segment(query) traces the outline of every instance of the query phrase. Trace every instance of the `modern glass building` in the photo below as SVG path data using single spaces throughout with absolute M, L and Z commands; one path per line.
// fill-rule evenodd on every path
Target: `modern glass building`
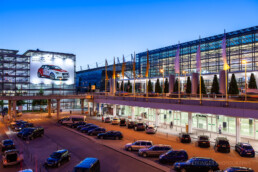
M 220 71 L 223 70 L 222 48 L 222 41 L 224 34 L 222 34 L 195 40 L 188 42 L 180 43 L 180 74 L 182 78 L 181 81 L 185 83 L 184 76 L 191 76 L 191 74 L 196 72 L 196 54 L 199 43 L 201 47 L 201 56 L 202 74 L 204 78 L 207 88 L 209 91 L 214 74 L 219 74 Z M 242 60 L 246 60 L 247 76 L 250 77 L 250 73 L 255 73 L 256 79 L 258 75 L 258 26 L 253 27 L 226 33 L 227 43 L 227 60 L 230 67 L 229 72 L 229 80 L 231 74 L 235 72 L 239 88 L 244 87 L 245 77 L 244 79 L 245 66 L 242 62 Z M 149 61 L 150 63 L 149 78 L 162 78 L 162 73 L 160 73 L 160 69 L 163 69 L 165 77 L 167 77 L 172 74 L 175 75 L 174 62 L 178 45 L 169 46 L 149 51 Z M 139 79 L 145 76 L 147 59 L 147 52 L 137 53 L 136 59 L 137 65 L 136 72 Z

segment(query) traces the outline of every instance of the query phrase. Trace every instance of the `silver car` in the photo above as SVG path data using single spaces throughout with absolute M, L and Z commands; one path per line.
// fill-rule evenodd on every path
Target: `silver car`
M 155 134 L 157 131 L 157 127 L 155 127 L 151 125 L 152 126 L 148 126 L 146 129 L 146 133 L 149 134 Z
M 148 148 L 152 146 L 153 145 L 152 141 L 144 140 L 139 140 L 133 143 L 129 143 L 125 145 L 125 149 L 129 151 L 137 150 L 138 151 L 140 149 L 144 148 Z
M 144 148 L 139 150 L 138 153 L 139 156 L 147 157 L 150 156 L 161 156 L 159 155 L 163 154 L 172 149 L 173 148 L 169 145 L 165 145 L 159 144 L 160 145 L 155 145 L 149 148 Z

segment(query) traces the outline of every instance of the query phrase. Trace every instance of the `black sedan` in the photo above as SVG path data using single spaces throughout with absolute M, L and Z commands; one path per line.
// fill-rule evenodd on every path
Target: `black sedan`
M 88 135 L 92 135 L 91 136 L 100 134 L 101 133 L 105 133 L 106 131 L 106 129 L 104 128 L 96 128 L 88 131 Z
M 15 149 L 15 145 L 13 141 L 10 139 L 5 139 L 7 140 L 2 140 L 1 145 L 2 149 L 2 153 L 3 152 L 7 150 Z
M 88 131 L 99 127 L 95 125 L 90 125 L 92 126 L 85 127 L 80 130 L 82 133 L 88 133 Z
M 72 128 L 76 128 L 81 125 L 86 125 L 86 122 L 85 122 L 81 121 L 83 122 L 78 122 L 71 125 L 70 127 Z
M 97 138 L 102 139 L 114 139 L 118 140 L 123 138 L 123 136 L 121 132 L 119 131 L 108 131 L 110 132 L 102 133 L 98 134 L 97 137 Z
M 82 128 L 87 127 L 95 124 L 89 123 L 88 124 L 82 125 L 77 126 L 77 130 L 80 131 Z
M 48 157 L 45 164 L 46 166 L 55 167 L 60 167 L 60 166 L 63 162 L 70 161 L 71 156 L 70 155 L 68 151 L 69 150 L 63 149 L 61 150 L 59 150 L 51 154 L 49 158 Z

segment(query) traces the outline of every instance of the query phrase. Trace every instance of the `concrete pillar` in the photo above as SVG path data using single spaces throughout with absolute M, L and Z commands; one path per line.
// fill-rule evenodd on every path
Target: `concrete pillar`
M 192 112 L 188 112 L 188 133 L 192 133 L 192 121 L 193 123 L 192 118 Z
M 197 73 L 192 73 L 192 80 L 191 84 L 193 85 L 191 85 L 192 91 L 191 89 L 192 92 L 190 93 L 195 94 L 197 94 L 197 91 L 199 83 L 199 74 Z
M 102 117 L 102 103 L 99 103 L 99 113 Z
M 57 120 L 59 120 L 60 112 L 60 99 L 57 99 Z
M 131 108 L 131 118 L 133 122 L 135 119 L 135 107 L 133 105 Z
M 112 95 L 113 93 L 113 79 L 111 77 L 109 80 L 109 85 L 110 91 L 109 91 Z
M 117 105 L 113 104 L 113 116 L 116 117 L 116 106 Z
M 12 103 L 13 107 L 13 117 L 16 118 L 16 100 L 13 100 L 13 105 Z
M 169 75 L 169 93 L 173 93 L 174 89 L 175 79 L 175 75 Z
M 10 120 L 11 116 L 11 100 L 8 100 L 8 117 Z
M 238 117 L 236 117 L 236 143 L 240 142 L 240 131 L 241 127 L 240 124 L 241 126 L 240 118 Z
M 85 100 L 84 99 L 80 99 L 81 101 L 81 114 L 84 114 L 84 102 Z
M 90 102 L 88 102 L 88 114 L 90 114 Z
M 48 117 L 51 117 L 51 113 L 52 109 L 51 104 L 51 99 L 48 99 Z
M 219 92 L 222 94 L 226 94 L 226 87 L 225 74 L 225 70 L 221 70 L 219 74 Z
M 155 126 L 157 126 L 158 128 L 159 124 L 159 109 L 156 109 L 155 118 Z

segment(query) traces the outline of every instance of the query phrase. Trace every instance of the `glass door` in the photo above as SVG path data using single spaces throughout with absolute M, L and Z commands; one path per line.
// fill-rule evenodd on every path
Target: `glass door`
M 217 127 L 216 124 L 216 117 L 209 116 L 207 117 L 208 119 L 208 131 L 216 132 Z

